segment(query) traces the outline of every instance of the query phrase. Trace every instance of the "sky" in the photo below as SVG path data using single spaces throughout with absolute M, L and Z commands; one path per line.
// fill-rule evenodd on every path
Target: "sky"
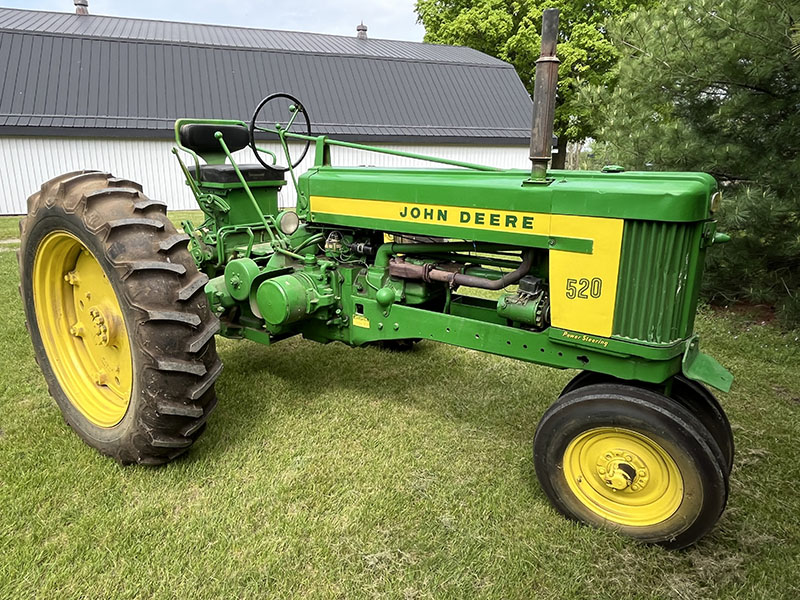
M 194 0 L 89 0 L 89 12 L 93 14 L 224 25 L 230 25 L 354 36 L 356 26 L 362 21 L 368 26 L 368 37 L 413 41 L 421 41 L 425 30 L 415 21 L 414 0 Z M 0 0 L 1 7 L 74 12 L 73 0 Z

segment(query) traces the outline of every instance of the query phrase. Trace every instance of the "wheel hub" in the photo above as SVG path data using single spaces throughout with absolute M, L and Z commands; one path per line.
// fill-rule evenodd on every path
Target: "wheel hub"
M 98 306 L 94 306 L 89 309 L 89 314 L 92 320 L 94 339 L 95 344 L 101 346 L 108 346 L 113 337 L 114 329 L 113 324 L 114 318 L 106 315 L 108 313 Z
M 565 449 L 563 460 L 563 474 L 577 501 L 590 513 L 598 516 L 606 522 L 634 526 L 650 526 L 664 521 L 676 512 L 682 501 L 684 492 L 683 482 L 678 468 L 674 460 L 658 441 L 638 432 L 618 427 L 599 427 L 585 431 L 576 437 Z
M 634 452 L 617 448 L 602 455 L 596 460 L 597 472 L 603 482 L 614 491 L 621 491 L 628 488 L 635 493 L 645 487 L 649 479 L 648 469 L 643 460 L 637 456 Z

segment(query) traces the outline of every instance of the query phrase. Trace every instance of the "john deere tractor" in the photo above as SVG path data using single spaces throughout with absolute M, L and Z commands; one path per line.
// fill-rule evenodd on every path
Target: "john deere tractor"
M 713 215 L 719 196 L 714 178 L 702 173 L 627 172 L 616 166 L 593 172 L 549 170 L 555 97 L 557 11 L 547 10 L 544 19 L 542 52 L 536 73 L 530 171 L 500 169 L 361 145 L 312 135 L 309 112 L 296 97 L 272 94 L 259 103 L 250 121 L 181 119 L 175 123 L 176 160 L 206 219 L 176 232 L 161 202 L 147 198 L 139 184 L 96 171 L 73 172 L 48 181 L 29 199 L 28 214 L 21 223 L 21 290 L 36 357 L 65 420 L 90 445 L 123 463 L 162 464 L 185 452 L 201 434 L 216 403 L 214 384 L 222 369 L 215 346 L 215 335 L 272 345 L 296 334 L 321 343 L 408 345 L 420 340 L 435 341 L 562 369 L 580 370 L 540 420 L 532 445 L 535 470 L 544 493 L 563 515 L 591 525 L 610 527 L 639 540 L 677 548 L 692 544 L 713 527 L 726 505 L 734 442 L 726 415 L 707 386 L 727 392 L 733 377 L 701 350 L 693 328 L 706 250 L 727 237 L 716 232 Z M 342 147 L 427 160 L 429 168 L 397 169 L 334 166 L 333 151 Z M 294 211 L 279 208 L 278 193 L 291 177 L 298 192 Z M 296 168 L 307 151 L 314 151 L 314 166 L 297 177 Z M 250 147 L 255 163 L 239 165 L 232 155 Z M 264 148 L 270 137 L 279 142 L 277 153 Z

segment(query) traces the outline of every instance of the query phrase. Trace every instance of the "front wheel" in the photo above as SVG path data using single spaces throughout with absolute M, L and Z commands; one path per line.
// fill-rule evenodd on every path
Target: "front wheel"
M 659 544 L 671 548 L 682 548 L 694 543 L 711 530 L 721 514 L 727 501 L 728 481 L 724 457 L 712 435 L 692 413 L 675 401 L 651 390 L 616 384 L 597 384 L 579 388 L 563 396 L 546 412 L 537 429 L 534 441 L 534 457 L 537 476 L 544 491 L 557 510 L 569 518 L 594 526 L 611 528 L 640 541 Z
M 689 379 L 680 373 L 672 377 L 669 397 L 679 403 L 696 417 L 713 436 L 724 456 L 726 475 L 730 475 L 733 465 L 735 445 L 731 425 L 725 412 L 720 403 L 711 391 L 700 383 Z M 628 385 L 633 384 L 612 376 L 590 371 L 582 371 L 567 384 L 561 393 L 562 396 L 581 387 L 600 383 Z M 658 386 L 639 382 L 637 386 L 644 387 L 657 391 Z
M 203 289 L 208 277 L 199 273 L 187 249 L 188 235 L 178 234 L 166 215 L 165 204 L 148 199 L 137 184 L 97 172 L 77 172 L 54 178 L 29 198 L 28 215 L 21 223 L 20 288 L 35 355 L 49 388 L 67 423 L 90 445 L 124 463 L 161 464 L 186 451 L 203 430 L 216 401 L 214 382 L 221 369 L 213 340 L 219 323 L 210 313 Z

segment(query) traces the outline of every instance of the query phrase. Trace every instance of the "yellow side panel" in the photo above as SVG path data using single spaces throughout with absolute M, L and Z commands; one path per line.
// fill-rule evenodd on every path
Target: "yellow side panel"
M 361 217 L 402 222 L 410 222 L 452 226 L 489 231 L 496 231 L 542 235 L 548 235 L 551 215 L 540 213 L 426 204 L 419 204 L 372 200 L 310 196 L 310 209 L 312 213 Z
M 550 266 L 551 323 L 555 327 L 597 336 L 610 337 L 613 325 L 624 220 L 618 219 L 557 215 L 551 215 L 551 235 L 593 240 L 593 254 L 584 254 L 554 250 L 550 250 Z

